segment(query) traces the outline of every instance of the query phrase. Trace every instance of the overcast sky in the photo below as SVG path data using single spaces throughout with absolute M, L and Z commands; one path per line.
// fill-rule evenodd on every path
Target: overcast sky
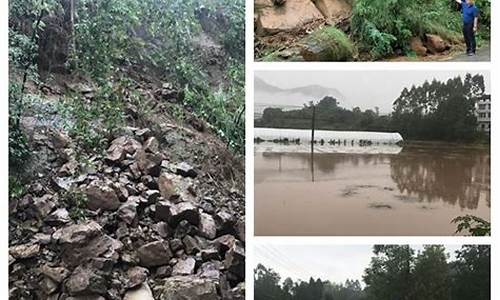
M 426 80 L 430 81 L 434 78 L 439 80 L 443 80 L 460 75 L 464 77 L 467 71 L 367 71 L 342 71 L 255 71 L 256 76 L 262 79 L 269 84 L 284 88 L 292 88 L 316 84 L 337 89 L 346 97 L 345 102 L 340 104 L 343 106 L 349 108 L 358 106 L 363 109 L 372 109 L 377 105 L 382 113 L 391 113 L 393 101 L 397 98 L 404 87 L 409 87 L 413 84 L 420 85 Z M 488 93 L 490 88 L 488 71 L 471 71 L 470 73 L 475 74 L 479 73 L 484 75 Z
M 255 248 L 255 264 L 261 263 L 267 267 L 272 269 L 281 275 L 282 280 L 288 277 L 294 280 L 307 280 L 311 277 L 334 282 L 341 283 L 348 279 L 358 279 L 361 283 L 364 270 L 369 265 L 372 255 L 372 246 L 364 245 L 306 245 L 258 244 Z M 455 258 L 455 251 L 461 248 L 461 245 L 446 245 L 445 247 L 453 261 Z M 418 251 L 423 249 L 423 245 L 414 245 L 413 248 Z

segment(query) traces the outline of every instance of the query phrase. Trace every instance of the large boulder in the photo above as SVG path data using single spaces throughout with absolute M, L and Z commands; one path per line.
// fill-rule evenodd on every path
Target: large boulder
M 295 30 L 306 24 L 316 21 L 324 19 L 323 14 L 319 11 L 311 0 L 288 0 L 282 5 L 276 6 L 271 3 L 256 5 L 257 11 L 257 15 L 256 34 L 260 36 L 271 35 L 280 32 L 286 32 Z
M 166 279 L 163 287 L 161 290 L 159 300 L 218 300 L 216 281 L 206 278 L 199 278 L 195 276 L 174 276 Z
M 342 19 L 348 17 L 352 10 L 352 6 L 344 0 L 313 0 L 317 8 L 323 15 L 327 19 L 332 19 L 337 20 Z
M 427 52 L 427 48 L 424 45 L 422 41 L 419 37 L 413 37 L 410 41 L 410 46 L 411 50 L 417 54 L 419 56 L 425 56 Z
M 89 221 L 79 224 L 71 225 L 64 227 L 58 230 L 52 235 L 52 239 L 57 243 L 74 245 L 79 244 L 85 244 L 91 239 L 101 234 L 102 232 L 102 228 L 99 224 L 94 221 Z
M 451 45 L 440 37 L 440 36 L 433 34 L 427 34 L 425 35 L 426 45 L 427 47 L 431 53 L 435 54 L 443 52 L 450 49 Z

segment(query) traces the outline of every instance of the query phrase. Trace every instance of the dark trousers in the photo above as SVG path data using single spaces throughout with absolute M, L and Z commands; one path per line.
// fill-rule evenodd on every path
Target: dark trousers
M 471 23 L 464 23 L 463 28 L 463 33 L 466 45 L 467 51 L 467 53 L 475 53 L 476 51 L 476 41 L 474 29 L 474 24 L 473 22 Z

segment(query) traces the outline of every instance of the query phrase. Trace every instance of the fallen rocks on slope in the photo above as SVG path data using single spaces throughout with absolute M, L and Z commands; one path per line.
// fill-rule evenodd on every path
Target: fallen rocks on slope
M 36 146 L 50 144 L 51 154 L 46 156 L 44 166 L 51 172 L 36 176 L 29 184 L 26 195 L 12 202 L 10 213 L 9 284 L 10 298 L 17 299 L 127 300 L 176 299 L 180 300 L 213 299 L 244 299 L 244 290 L 240 288 L 243 281 L 239 271 L 244 262 L 244 242 L 240 234 L 244 212 L 242 167 L 237 169 L 230 155 L 226 154 L 222 144 L 208 132 L 186 131 L 179 127 L 166 124 L 149 128 L 124 127 L 122 135 L 112 139 L 105 154 L 93 154 L 82 163 L 76 159 L 79 151 L 69 137 L 63 134 L 61 139 L 43 138 L 35 125 L 33 135 L 39 138 Z

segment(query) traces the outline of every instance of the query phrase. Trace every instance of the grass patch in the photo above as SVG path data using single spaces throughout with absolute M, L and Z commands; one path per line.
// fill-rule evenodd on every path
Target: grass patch
M 347 61 L 353 58 L 355 51 L 355 46 L 346 34 L 342 31 L 333 26 L 328 26 L 316 31 L 304 39 L 301 43 L 304 47 L 302 54 L 306 60 L 319 61 Z

